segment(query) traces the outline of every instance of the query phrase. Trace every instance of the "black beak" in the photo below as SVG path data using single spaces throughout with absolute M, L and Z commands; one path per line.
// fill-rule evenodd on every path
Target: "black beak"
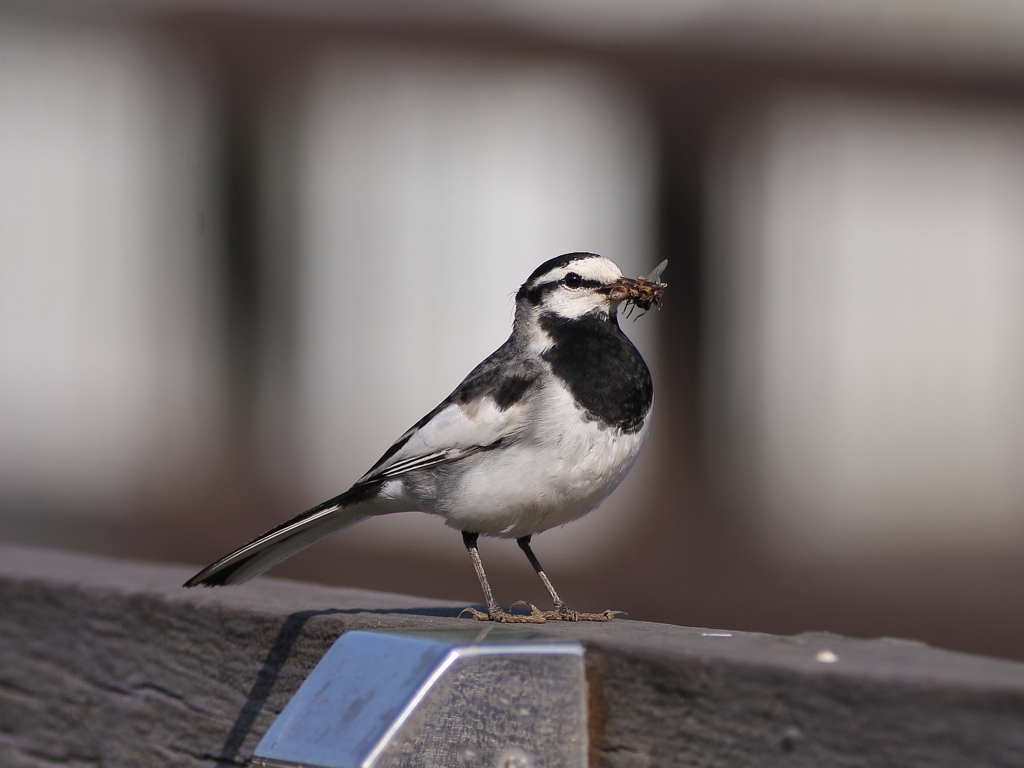
M 635 294 L 636 290 L 637 281 L 630 278 L 623 277 L 610 285 L 599 288 L 597 292 L 608 296 L 611 301 L 616 302 L 620 302 L 628 300 Z

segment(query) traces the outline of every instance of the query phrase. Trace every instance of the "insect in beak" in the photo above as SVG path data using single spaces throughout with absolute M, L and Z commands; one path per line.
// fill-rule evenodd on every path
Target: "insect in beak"
M 612 302 L 627 302 L 630 306 L 630 313 L 635 306 L 641 308 L 645 313 L 653 307 L 660 307 L 661 300 L 667 284 L 660 282 L 660 277 L 668 263 L 665 259 L 646 277 L 642 276 L 635 279 L 623 277 L 610 286 L 600 289 L 601 293 L 606 293 Z

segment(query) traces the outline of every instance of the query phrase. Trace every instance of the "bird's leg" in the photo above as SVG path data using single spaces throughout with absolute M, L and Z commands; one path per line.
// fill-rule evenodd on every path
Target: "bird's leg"
M 501 610 L 493 596 L 492 591 L 483 568 L 481 559 L 477 548 L 478 534 L 475 533 L 463 532 L 463 541 L 469 553 L 484 594 L 485 600 L 489 613 L 493 614 Z
M 530 543 L 532 538 L 531 534 L 517 539 L 517 543 L 525 554 L 547 590 L 552 598 L 556 611 L 560 612 L 566 610 L 566 606 L 557 593 L 532 550 Z
M 569 609 L 558 595 L 530 546 L 532 536 L 528 535 L 517 539 L 517 543 L 525 554 L 553 600 L 555 611 L 541 612 L 531 606 L 533 610 L 532 615 L 540 614 L 546 619 L 573 621 L 608 621 L 623 612 L 607 610 L 599 614 L 580 613 Z
M 543 623 L 547 620 L 537 609 L 533 610 L 530 615 L 511 614 L 501 609 L 494 597 L 483 568 L 477 545 L 479 534 L 463 531 L 463 540 L 471 558 L 483 591 L 487 608 L 487 614 L 467 607 L 462 613 L 468 613 L 475 619 L 481 621 L 493 621 L 503 623 Z

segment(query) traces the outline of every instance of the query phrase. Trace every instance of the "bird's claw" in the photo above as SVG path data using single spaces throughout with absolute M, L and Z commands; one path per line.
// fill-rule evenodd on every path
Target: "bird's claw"
M 535 605 L 527 601 L 519 600 L 509 606 L 510 611 L 516 607 L 527 607 L 530 611 L 529 616 L 533 619 L 540 619 L 542 620 L 535 623 L 543 623 L 546 615 Z
M 574 622 L 589 621 L 607 622 L 621 614 L 625 615 L 625 611 L 606 610 L 600 613 L 584 613 L 571 610 L 564 605 L 559 605 L 552 611 L 548 611 L 541 614 L 545 620 L 568 621 Z
M 478 621 L 492 621 L 498 623 L 545 623 L 549 621 L 564 621 L 577 622 L 586 621 L 607 622 L 619 615 L 626 615 L 625 611 L 606 610 L 600 613 L 586 613 L 574 611 L 563 605 L 558 605 L 553 611 L 542 611 L 534 605 L 526 601 L 518 601 L 509 606 L 509 613 L 497 607 L 484 612 L 468 606 L 459 613 L 460 617 L 468 613 L 470 617 Z M 529 607 L 530 614 L 513 614 L 510 610 L 518 606 Z
M 522 601 L 513 604 L 510 609 L 518 605 L 524 605 L 529 606 L 531 610 L 530 614 L 514 614 L 496 607 L 484 612 L 468 606 L 459 613 L 460 617 L 468 613 L 470 617 L 478 621 L 492 621 L 498 623 L 545 623 L 547 619 L 546 615 L 533 605 Z

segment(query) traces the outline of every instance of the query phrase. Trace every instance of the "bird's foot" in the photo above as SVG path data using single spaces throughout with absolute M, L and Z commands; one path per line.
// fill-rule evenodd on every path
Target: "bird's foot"
M 460 617 L 468 613 L 470 617 L 478 621 L 492 621 L 498 623 L 531 623 L 536 624 L 545 623 L 547 619 L 546 614 L 531 604 L 520 601 L 510 606 L 510 610 L 518 605 L 527 605 L 532 611 L 528 614 L 522 614 L 507 612 L 496 606 L 483 612 L 468 606 L 460 613 Z
M 539 612 L 545 620 L 566 621 L 576 622 L 585 621 L 591 621 L 606 622 L 625 612 L 621 611 L 606 610 L 600 613 L 584 613 L 571 610 L 563 604 L 556 606 L 554 611 Z

